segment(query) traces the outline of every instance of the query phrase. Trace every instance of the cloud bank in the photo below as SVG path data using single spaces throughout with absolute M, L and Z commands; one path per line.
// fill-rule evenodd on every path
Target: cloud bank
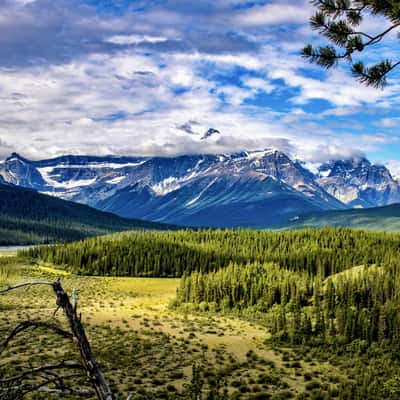
M 395 118 L 399 113 L 399 77 L 394 75 L 391 86 L 383 92 L 363 87 L 354 82 L 346 70 L 340 69 L 327 73 L 305 63 L 298 54 L 304 43 L 315 40 L 307 24 L 313 9 L 307 1 L 260 1 L 255 3 L 239 0 L 229 0 L 188 2 L 181 0 L 106 1 L 48 0 L 6 0 L 0 3 L 0 93 L 3 113 L 0 118 L 0 158 L 15 150 L 35 159 L 69 153 L 86 154 L 173 155 L 187 153 L 219 153 L 258 148 L 275 147 L 310 162 L 321 162 L 327 159 L 366 153 L 377 159 L 395 159 L 391 153 L 398 148 L 398 125 Z M 202 135 L 211 127 L 222 133 L 201 141 Z M 390 45 L 379 50 L 395 52 Z

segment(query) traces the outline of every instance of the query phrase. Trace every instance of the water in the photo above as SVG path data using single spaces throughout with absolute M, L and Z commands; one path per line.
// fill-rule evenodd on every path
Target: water
M 15 252 L 20 250 L 27 249 L 33 247 L 32 245 L 27 245 L 23 246 L 0 246 L 0 252 Z

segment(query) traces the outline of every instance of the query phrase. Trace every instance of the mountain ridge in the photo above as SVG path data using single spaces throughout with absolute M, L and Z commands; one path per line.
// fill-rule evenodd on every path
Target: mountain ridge
M 65 199 L 81 203 L 125 217 L 191 226 L 232 227 L 272 227 L 305 213 L 332 210 L 342 210 L 355 207 L 373 207 L 400 202 L 400 186 L 386 167 L 373 165 L 366 158 L 333 161 L 321 165 L 316 174 L 311 172 L 301 160 L 293 160 L 283 152 L 276 149 L 266 149 L 255 151 L 245 151 L 228 154 L 214 154 L 184 155 L 173 157 L 146 157 L 66 155 L 51 159 L 31 161 L 15 152 L 0 164 L 0 178 L 7 182 Z

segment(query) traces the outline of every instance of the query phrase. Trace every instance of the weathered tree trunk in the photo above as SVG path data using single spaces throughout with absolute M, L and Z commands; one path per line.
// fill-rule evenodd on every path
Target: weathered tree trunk
M 61 307 L 64 311 L 66 316 L 72 333 L 80 352 L 82 363 L 87 372 L 92 385 L 99 399 L 100 400 L 116 400 L 93 354 L 91 347 L 80 319 L 78 316 L 76 302 L 73 306 L 69 298 L 69 297 L 62 287 L 59 280 L 52 284 L 53 289 L 57 298 L 57 306 Z

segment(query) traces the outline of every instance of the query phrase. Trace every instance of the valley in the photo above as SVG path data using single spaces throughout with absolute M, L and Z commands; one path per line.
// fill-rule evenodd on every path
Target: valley
M 299 364 L 299 357 L 289 350 L 283 351 L 263 342 L 270 335 L 264 326 L 233 317 L 177 312 L 168 307 L 174 298 L 179 284 L 179 279 L 133 278 L 92 278 L 66 274 L 48 266 L 35 266 L 16 264 L 12 266 L 19 269 L 19 273 L 11 278 L 10 282 L 20 281 L 22 273 L 24 280 L 53 279 L 61 275 L 64 286 L 69 290 L 76 287 L 79 291 L 80 305 L 84 323 L 93 345 L 94 351 L 117 393 L 134 393 L 134 399 L 187 399 L 194 365 L 206 372 L 204 392 L 208 392 L 217 379 L 221 381 L 218 389 L 222 394 L 226 390 L 229 398 L 292 398 L 304 391 L 307 383 L 302 374 L 318 377 L 323 371 L 333 375 L 340 373 L 337 367 L 312 364 L 311 360 L 301 362 L 302 373 L 298 367 L 291 367 L 294 359 Z M 1 298 L 0 334 L 4 335 L 20 321 L 29 318 L 47 318 L 54 310 L 49 289 L 32 289 L 27 292 L 16 292 Z M 60 357 L 71 359 L 77 358 L 77 352 L 66 343 L 39 331 L 26 338 L 15 341 L 12 353 L 6 353 L 0 362 L 0 370 L 6 365 L 13 365 L 17 368 L 21 361 L 19 353 L 32 364 L 55 361 Z M 37 338 L 40 338 L 40 352 L 34 351 L 37 347 Z M 334 383 L 325 386 L 334 390 Z M 44 394 L 35 398 L 49 398 Z M 60 325 L 65 323 L 60 315 Z M 7 373 L 14 372 L 11 367 Z
M 396 234 L 326 228 L 283 232 L 224 230 L 157 232 L 153 231 L 131 232 L 87 239 L 80 242 L 26 249 L 0 258 L 0 279 L 4 285 L 25 281 L 61 279 L 68 293 L 77 288 L 79 311 L 96 355 L 118 399 L 133 393 L 133 399 L 239 399 L 397 399 L 400 393 L 397 378 L 400 374 L 400 363 L 396 355 L 399 344 L 398 301 L 399 276 L 398 267 L 400 235 Z M 0 371 L 8 376 L 20 370 L 23 359 L 35 365 L 60 359 L 76 359 L 77 354 L 73 347 L 38 328 L 29 337 L 23 334 L 15 340 L 0 362 Z M 54 311 L 51 290 L 41 287 L 12 291 L 0 297 L 0 329 L 3 336 L 24 319 L 47 321 Z M 60 327 L 67 326 L 63 314 L 59 312 L 55 320 Z M 86 388 L 85 379 L 78 377 L 74 381 Z M 36 394 L 35 400 L 49 395 Z
M 286 229 L 315 228 L 327 226 L 338 227 L 348 227 L 356 229 L 366 229 L 378 231 L 400 232 L 400 208 L 399 203 L 387 206 L 362 209 L 352 209 L 336 211 L 330 211 L 310 213 L 305 213 L 280 227 Z
M 0 329 L 0 400 L 400 400 L 400 0 L 0 0 Z

